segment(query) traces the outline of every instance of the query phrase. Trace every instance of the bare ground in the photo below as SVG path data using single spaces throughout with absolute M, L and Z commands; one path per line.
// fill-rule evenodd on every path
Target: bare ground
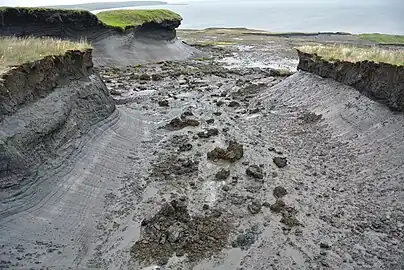
M 404 117 L 361 95 L 353 88 L 303 72 L 292 74 L 272 71 L 274 67 L 295 71 L 297 60 L 292 46 L 309 40 L 268 37 L 227 45 L 207 46 L 210 36 L 180 32 L 179 36 L 191 43 L 197 42 L 213 57 L 183 62 L 168 62 L 118 69 L 100 68 L 103 78 L 118 104 L 118 109 L 108 120 L 93 129 L 85 146 L 63 163 L 59 175 L 47 173 L 21 212 L 18 200 L 3 204 L 1 210 L 17 209 L 12 214 L 1 216 L 1 267 L 16 269 L 69 269 L 142 269 L 146 267 L 170 269 L 403 269 L 404 197 L 403 131 Z

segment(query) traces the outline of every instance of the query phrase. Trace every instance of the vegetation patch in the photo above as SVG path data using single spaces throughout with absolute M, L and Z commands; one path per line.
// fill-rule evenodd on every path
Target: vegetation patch
M 390 35 L 384 34 L 374 33 L 372 34 L 360 34 L 358 35 L 361 40 L 365 40 L 375 42 L 381 44 L 404 44 L 404 35 Z
M 91 45 L 85 41 L 75 42 L 46 37 L 42 38 L 35 38 L 31 37 L 27 38 L 5 37 L 0 37 L 0 73 L 6 71 L 10 66 L 19 65 L 28 62 L 38 60 L 50 55 L 62 55 L 69 50 L 83 50 L 91 48 Z
M 151 22 L 160 23 L 164 21 L 173 21 L 177 20 L 181 21 L 182 17 L 178 14 L 169 10 L 162 9 L 148 10 L 136 10 L 120 10 L 104 11 L 97 14 L 97 17 L 103 22 L 108 25 L 124 28 L 132 26 L 136 26 Z
M 352 62 L 371 61 L 381 63 L 386 63 L 403 66 L 404 64 L 404 50 L 393 50 L 385 49 L 374 47 L 368 47 L 364 48 L 345 45 L 308 45 L 297 48 L 300 51 L 316 55 L 326 60 L 331 61 L 345 61 Z

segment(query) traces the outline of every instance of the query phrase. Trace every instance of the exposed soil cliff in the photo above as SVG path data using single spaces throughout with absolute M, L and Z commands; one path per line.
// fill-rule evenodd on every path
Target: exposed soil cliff
M 39 166 L 58 159 L 70 154 L 76 147 L 73 139 L 86 131 L 94 124 L 108 117 L 115 110 L 115 105 L 99 75 L 93 71 L 93 64 L 91 58 L 91 50 L 83 52 L 79 51 L 69 51 L 63 56 L 49 56 L 41 60 L 19 66 L 11 69 L 1 75 L 0 88 L 0 188 L 18 188 L 23 183 L 28 186 L 36 181 L 30 181 L 37 176 Z M 8 193 L 3 198 L 14 194 Z
M 367 61 L 354 63 L 345 61 L 341 61 L 331 62 L 323 59 L 316 55 L 306 53 L 298 50 L 299 62 L 298 69 L 310 72 L 326 78 L 331 78 L 337 81 L 353 87 L 369 97 L 385 104 L 393 110 L 404 111 L 404 67 L 383 63 L 378 63 Z
M 139 26 L 122 28 L 110 26 L 103 23 L 92 13 L 85 11 L 15 8 L 6 8 L 0 11 L 0 36 L 48 36 L 75 40 L 86 39 L 92 43 L 94 47 L 94 64 L 99 65 L 109 64 L 122 66 L 152 61 L 175 60 L 180 60 L 188 58 L 197 53 L 197 51 L 176 39 L 176 28 L 181 24 L 181 20 L 168 20 L 157 23 L 145 23 Z

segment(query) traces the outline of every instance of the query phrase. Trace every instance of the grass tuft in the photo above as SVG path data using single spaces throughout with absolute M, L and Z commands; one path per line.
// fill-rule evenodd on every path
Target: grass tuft
M 178 14 L 169 10 L 162 9 L 148 10 L 117 10 L 105 11 L 97 13 L 96 16 L 103 22 L 108 25 L 113 26 L 124 28 L 126 27 L 142 25 L 142 24 L 151 22 L 160 23 L 167 20 L 182 20 L 182 17 Z
M 373 47 L 363 48 L 345 45 L 308 45 L 297 48 L 299 50 L 307 53 L 316 54 L 320 57 L 326 60 L 331 61 L 337 61 L 335 60 L 354 62 L 366 61 L 371 61 L 381 63 L 386 63 L 403 66 L 404 64 L 404 50 L 390 50 Z
M 91 48 L 91 45 L 85 41 L 75 42 L 46 37 L 42 38 L 38 38 L 30 37 L 26 38 L 6 37 L 0 37 L 0 73 L 2 73 L 12 66 L 18 65 L 32 61 L 38 60 L 50 55 L 62 55 L 69 50 L 82 50 Z
M 361 40 L 365 40 L 375 42 L 381 44 L 404 44 L 404 35 L 392 35 L 384 34 L 374 33 L 372 34 L 360 34 L 358 35 Z

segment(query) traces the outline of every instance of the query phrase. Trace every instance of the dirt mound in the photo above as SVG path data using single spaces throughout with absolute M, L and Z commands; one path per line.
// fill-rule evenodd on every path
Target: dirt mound
M 169 20 L 158 23 L 150 22 L 139 26 L 122 28 L 109 26 L 103 23 L 93 14 L 87 11 L 47 9 L 7 8 L 0 11 L 0 36 L 16 36 L 20 37 L 29 36 L 49 36 L 58 38 L 75 40 L 86 39 L 91 42 L 94 47 L 93 59 L 96 66 L 104 65 L 123 66 L 149 62 L 155 62 L 167 60 L 183 60 L 199 54 L 197 50 L 184 44 L 176 38 L 176 28 L 181 24 L 181 20 Z
M 131 250 L 131 254 L 135 259 L 148 263 L 146 264 L 155 263 L 161 265 L 165 265 L 171 256 L 175 253 L 178 258 L 187 255 L 188 260 L 192 262 L 219 253 L 227 244 L 228 238 L 230 231 L 230 227 L 226 220 L 222 217 L 220 212 L 213 213 L 205 216 L 191 216 L 188 211 L 185 197 L 178 200 L 174 200 L 162 206 L 161 210 L 154 217 L 142 220 L 141 239 L 137 241 Z

